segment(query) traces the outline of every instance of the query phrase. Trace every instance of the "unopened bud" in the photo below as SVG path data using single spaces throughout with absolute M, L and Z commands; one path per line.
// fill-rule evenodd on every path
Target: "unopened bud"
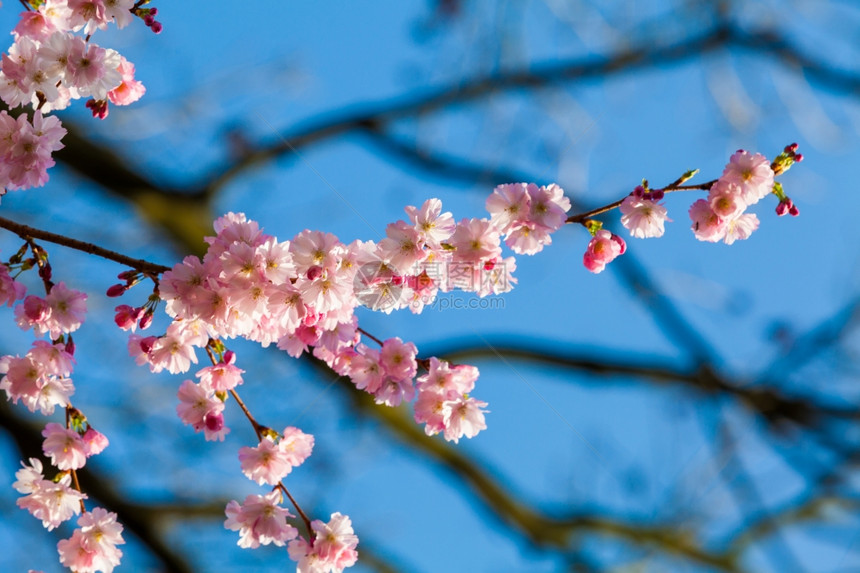
M 224 426 L 224 419 L 223 414 L 219 413 L 216 414 L 210 413 L 204 416 L 204 423 L 207 429 L 213 432 L 217 432 L 222 430 Z
M 149 307 L 140 319 L 138 323 L 139 329 L 143 330 L 147 329 L 151 324 L 153 320 L 153 309 Z
M 796 154 L 794 157 L 794 161 L 797 163 L 799 163 L 803 161 L 804 156 L 801 154 Z
M 320 277 L 323 273 L 323 269 L 319 266 L 313 266 L 308 269 L 306 274 L 307 278 L 312 281 Z
M 151 351 L 153 347 L 155 342 L 157 341 L 157 337 L 153 336 L 140 339 L 139 344 L 142 351 L 147 354 Z
M 795 217 L 799 215 L 799 209 L 794 205 L 792 205 L 789 210 L 790 215 Z
M 136 309 L 128 305 L 120 305 L 115 308 L 116 315 L 115 313 L 114 321 L 118 327 L 124 330 L 127 330 L 132 328 L 137 319 L 136 313 L 137 315 Z
M 121 296 L 125 293 L 127 289 L 126 285 L 119 284 L 115 284 L 107 289 L 106 294 L 109 297 L 117 297 Z

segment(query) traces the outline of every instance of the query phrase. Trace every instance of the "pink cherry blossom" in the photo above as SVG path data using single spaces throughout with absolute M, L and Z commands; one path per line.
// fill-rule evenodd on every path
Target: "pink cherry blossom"
M 86 447 L 80 435 L 73 430 L 68 429 L 57 423 L 48 423 L 42 433 L 45 438 L 43 445 L 43 453 L 51 458 L 52 464 L 61 470 L 80 469 L 86 464 Z
M 82 437 L 85 453 L 87 457 L 99 454 L 109 445 L 109 441 L 105 435 L 90 427 L 87 430 Z
M 54 285 L 46 297 L 46 301 L 51 309 L 51 321 L 52 325 L 51 334 L 52 338 L 57 338 L 60 334 L 73 332 L 80 327 L 85 318 L 87 295 L 83 292 L 67 288 L 64 281 Z
M 629 230 L 631 235 L 637 238 L 660 237 L 664 234 L 664 223 L 668 220 L 666 208 L 657 201 L 630 194 L 621 202 L 620 209 L 622 213 L 621 222 L 623 226 Z
M 707 200 L 700 199 L 693 203 L 689 210 L 689 214 L 693 223 L 691 227 L 696 238 L 701 241 L 716 242 L 720 240 L 725 236 L 726 228 L 726 224 L 725 220 L 713 212 Z
M 226 508 L 226 515 L 225 528 L 240 532 L 240 538 L 237 544 L 244 548 L 254 548 L 272 543 L 278 546 L 283 546 L 288 541 L 295 538 L 299 532 L 295 528 L 287 523 L 286 518 L 294 516 L 286 509 L 280 506 L 280 491 L 276 489 L 264 496 L 256 495 L 248 495 L 242 505 L 235 501 L 230 501 Z
M 92 573 L 98 571 L 110 573 L 119 565 L 123 553 L 115 546 L 125 543 L 121 536 L 122 526 L 116 522 L 116 515 L 101 508 L 96 508 L 91 512 L 85 513 L 77 520 L 81 528 L 74 531 L 71 538 L 60 541 L 57 546 L 62 564 L 78 573 Z
M 530 199 L 529 220 L 552 231 L 558 230 L 564 223 L 566 219 L 566 213 L 571 207 L 570 202 L 564 195 L 562 188 L 555 184 L 539 187 L 533 184 L 528 184 L 527 189 Z
M 354 533 L 349 517 L 335 512 L 328 523 L 324 523 L 320 520 L 314 520 L 311 524 L 314 534 L 313 543 L 301 538 L 290 542 L 288 549 L 290 558 L 298 562 L 297 571 L 304 573 L 330 572 L 339 573 L 356 563 L 358 556 L 356 549 L 358 542 L 358 538 Z
M 218 433 L 223 429 L 218 427 L 218 422 L 223 422 L 223 417 L 224 403 L 214 395 L 214 391 L 206 385 L 196 384 L 190 380 L 185 380 L 180 386 L 178 393 L 180 403 L 176 409 L 178 415 L 185 424 L 190 425 L 197 431 L 205 430 L 207 439 L 209 439 L 209 433 L 213 433 L 213 437 L 220 435 L 222 440 L 224 435 Z
M 446 395 L 434 388 L 419 387 L 418 392 L 418 396 L 414 404 L 414 418 L 417 424 L 425 424 L 425 433 L 429 436 L 437 434 L 445 430 Z
M 726 221 L 726 229 L 724 242 L 729 245 L 738 240 L 743 240 L 748 238 L 759 226 L 759 220 L 755 214 L 742 214 L 742 215 Z
M 589 243 L 583 258 L 584 266 L 593 273 L 599 273 L 606 267 L 604 266 L 626 251 L 626 245 L 622 239 L 606 230 L 599 229 Z
M 414 228 L 418 232 L 419 238 L 429 249 L 440 249 L 442 243 L 449 239 L 455 229 L 456 225 L 451 212 L 442 213 L 442 202 L 438 199 L 433 198 L 425 201 L 420 208 L 409 206 L 404 208 Z
M 544 246 L 548 245 L 552 242 L 549 229 L 532 222 L 525 222 L 513 228 L 506 237 L 505 242 L 514 252 L 518 254 L 533 255 L 541 251 Z
M 497 186 L 485 202 L 486 209 L 491 215 L 491 219 L 500 231 L 506 234 L 520 222 L 524 221 L 528 218 L 530 203 L 530 197 L 525 183 L 512 183 Z
M 301 465 L 311 454 L 314 444 L 314 439 L 313 435 L 304 433 L 297 428 L 291 426 L 285 428 L 278 444 L 279 449 L 283 452 L 287 461 L 294 467 Z
M 375 393 L 381 386 L 385 377 L 384 368 L 380 363 L 379 351 L 368 347 L 360 343 L 356 348 L 358 354 L 351 361 L 349 372 L 349 376 L 358 389 L 362 389 L 370 393 Z
M 10 307 L 18 300 L 24 298 L 26 291 L 26 287 L 22 284 L 14 279 L 9 275 L 8 268 L 4 265 L 0 264 L 0 305 L 5 304 Z
M 140 99 L 145 93 L 146 89 L 141 82 L 135 79 L 135 66 L 120 55 L 120 62 L 117 70 L 121 76 L 121 83 L 116 87 L 109 91 L 107 95 L 112 104 L 123 106 L 131 104 Z M 124 13 L 128 14 L 128 10 Z
M 22 464 L 23 468 L 15 473 L 16 479 L 12 487 L 25 496 L 16 501 L 19 507 L 28 511 L 36 518 L 42 520 L 43 526 L 50 531 L 80 512 L 81 500 L 88 497 L 70 487 L 71 477 L 68 473 L 55 482 L 44 478 L 42 464 L 37 458 L 29 458 L 30 465 Z
M 417 369 L 417 361 L 416 363 L 417 350 L 416 346 L 410 342 L 405 343 L 399 338 L 395 337 L 385 340 L 380 351 L 380 363 L 387 376 L 399 380 L 411 379 L 415 376 Z
M 748 205 L 753 205 L 766 196 L 773 190 L 774 174 L 769 162 L 763 155 L 757 153 L 752 155 L 744 150 L 740 150 L 731 156 L 730 161 L 726 166 L 720 180 L 738 185 L 742 199 Z
M 27 469 L 25 465 L 25 470 L 20 470 L 15 476 L 20 478 L 16 483 L 17 491 L 28 494 L 17 500 L 18 507 L 27 510 L 36 518 L 41 520 L 43 527 L 51 531 L 81 512 L 81 501 L 88 497 L 71 487 L 71 476 L 67 474 L 63 476 L 56 482 L 35 476 L 28 476 L 24 479 L 36 478 L 25 485 L 19 474 Z
M 84 513 L 79 517 L 77 522 L 83 535 L 82 544 L 84 548 L 92 552 L 97 552 L 103 555 L 116 555 L 117 559 L 115 565 L 118 565 L 121 552 L 115 552 L 115 546 L 126 543 L 122 537 L 123 526 L 116 521 L 117 515 L 100 507 L 96 507 L 92 511 Z
M 471 438 L 486 427 L 484 415 L 487 411 L 483 409 L 488 403 L 470 397 L 460 396 L 446 403 L 444 407 L 444 436 L 447 441 L 458 442 L 460 437 L 464 436 Z
M 388 406 L 395 407 L 404 401 L 410 401 L 414 398 L 415 392 L 413 381 L 409 378 L 397 379 L 399 378 L 386 377 L 381 385 L 374 394 L 376 404 L 383 404 Z
M 469 262 L 481 262 L 495 258 L 501 254 L 499 233 L 489 220 L 483 219 L 464 219 L 458 223 L 449 243 L 456 248 L 455 254 L 458 260 Z
M 232 363 L 226 362 L 219 362 L 218 364 L 204 368 L 198 371 L 195 376 L 199 378 L 202 384 L 206 384 L 213 390 L 217 392 L 223 392 L 234 388 L 243 382 L 241 375 L 245 372 Z M 230 352 L 232 361 L 235 361 L 235 354 Z
M 265 438 L 255 447 L 242 447 L 239 451 L 239 458 L 242 471 L 249 479 L 260 484 L 276 485 L 291 471 L 293 466 L 290 462 L 282 449 L 271 439 Z
M 746 209 L 747 204 L 744 200 L 740 186 L 736 184 L 720 179 L 709 189 L 708 203 L 714 214 L 724 219 L 731 218 L 739 215 Z

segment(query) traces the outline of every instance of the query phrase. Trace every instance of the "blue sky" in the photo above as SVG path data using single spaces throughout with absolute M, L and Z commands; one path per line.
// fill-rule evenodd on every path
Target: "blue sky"
M 629 240 L 629 256 L 645 267 L 664 294 L 710 344 L 720 370 L 752 383 L 780 354 L 767 336 L 776 322 L 799 334 L 822 321 L 856 297 L 859 196 L 853 184 L 860 112 L 856 98 L 821 90 L 757 55 L 721 52 L 683 64 L 531 92 L 516 91 L 397 124 L 395 132 L 431 150 L 557 182 L 570 193 L 575 210 L 617 200 L 645 178 L 658 187 L 697 167 L 702 181 L 718 177 L 732 152 L 741 147 L 772 156 L 796 140 L 807 160 L 781 179 L 801 210 L 801 218 L 776 218 L 773 200 L 755 206 L 762 226 L 749 240 L 729 246 L 699 243 L 691 234 L 686 210 L 696 197 L 678 193 L 665 199 L 672 221 L 663 240 Z M 148 94 L 132 108 L 116 109 L 92 130 L 160 182 L 194 182 L 229 159 L 224 132 L 238 128 L 251 140 L 275 141 L 311 120 L 464 81 L 476 74 L 574 58 L 598 57 L 615 44 L 603 27 L 614 18 L 633 40 L 660 30 L 676 36 L 701 24 L 666 16 L 667 2 L 633 3 L 609 13 L 585 5 L 571 22 L 557 2 L 472 3 L 450 28 L 416 41 L 428 11 L 426 3 L 275 3 L 250 9 L 187 2 L 158 5 L 166 31 L 157 37 L 141 26 L 93 37 L 134 61 Z M 481 460 L 521 498 L 555 511 L 600 507 L 616 515 L 708 523 L 704 534 L 718 536 L 731 528 L 739 513 L 711 447 L 721 419 L 730 421 L 753 479 L 777 503 L 796 492 L 798 478 L 778 453 L 791 442 L 771 442 L 757 421 L 729 406 L 711 406 L 676 388 L 564 373 L 553 368 L 482 358 L 474 362 L 483 372 L 473 395 L 489 402 L 488 430 L 457 448 Z M 350 515 L 361 539 L 415 571 L 555 571 L 560 561 L 525 546 L 462 492 L 463 483 L 390 439 L 379 424 L 354 422 L 342 392 L 294 361 L 239 344 L 240 365 L 248 371 L 244 395 L 275 428 L 297 423 L 318 436 L 316 461 L 290 475 L 288 487 L 325 515 L 336 510 Z M 661 360 L 684 367 L 690 361 L 681 341 L 666 335 L 614 268 L 593 276 L 580 264 L 588 233 L 572 226 L 555 234 L 552 246 L 533 258 L 518 257 L 517 286 L 500 309 L 427 312 L 421 316 L 361 312 L 362 327 L 378 336 L 415 340 L 422 355 L 456 345 L 533 344 L 559 353 Z M 52 247 L 56 275 L 89 290 L 92 316 L 78 343 L 80 406 L 118 434 L 101 465 L 108 475 L 122 475 L 125 492 L 146 502 L 163 499 L 162 483 L 194 483 L 181 494 L 241 499 L 259 489 L 240 474 L 234 452 L 252 436 L 237 418 L 228 445 L 210 445 L 173 419 L 175 389 L 183 377 L 154 376 L 134 367 L 110 321 L 112 302 L 99 296 L 120 268 Z M 404 217 L 403 206 L 438 196 L 457 219 L 482 216 L 490 188 L 409 169 L 379 153 L 360 135 L 351 135 L 290 154 L 231 180 L 215 201 L 215 214 L 241 210 L 283 240 L 306 228 L 333 232 L 343 241 L 376 239 L 387 223 Z M 168 265 L 184 256 L 138 219 L 133 209 L 59 167 L 46 188 L 4 196 L 4 215 Z M 284 550 L 234 551 L 235 535 L 212 522 L 187 522 L 172 529 L 179 544 L 196 556 L 198 570 L 282 570 L 288 561 Z M 812 51 L 827 42 L 826 56 L 837 65 L 851 65 L 857 53 L 839 35 L 857 19 L 850 7 L 814 13 L 812 1 L 778 17 L 790 38 Z M 859 565 L 856 554 L 846 555 L 852 541 L 836 525 L 829 533 L 843 543 L 825 545 L 806 532 L 791 533 L 790 541 L 811 571 L 837 571 Z M 821 368 L 785 383 L 843 400 L 857 399 L 851 380 Z M 588 538 L 594 553 L 611 563 L 635 556 L 619 544 Z M 761 2 L 738 13 L 745 26 L 765 23 L 771 3 Z M 682 562 L 645 554 L 646 570 L 689 571 Z M 0 334 L 5 351 L 21 352 L 30 343 L 10 326 Z M 7 494 L 1 508 L 36 537 L 39 528 L 14 508 Z M 0 480 L 11 482 L 16 453 L 6 441 Z M 768 571 L 767 548 L 749 555 L 750 570 Z M 18 554 L 13 566 L 51 569 L 53 554 L 31 563 Z M 8 1 L 0 11 L 0 27 L 11 28 L 17 4 Z M 11 524 L 0 528 L 0 546 L 12 543 Z M 0 250 L 9 254 L 18 244 L 4 233 Z M 91 123 L 81 105 L 67 115 Z M 130 544 L 127 570 L 135 570 L 136 549 Z

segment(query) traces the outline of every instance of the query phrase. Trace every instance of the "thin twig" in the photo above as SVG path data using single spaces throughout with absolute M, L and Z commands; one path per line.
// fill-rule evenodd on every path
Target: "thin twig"
M 89 243 L 61 235 L 14 222 L 0 216 L 0 228 L 4 228 L 16 234 L 24 240 L 35 238 L 101 257 L 135 269 L 148 275 L 158 275 L 169 270 L 169 267 L 150 262 L 145 260 L 132 258 L 117 252 Z

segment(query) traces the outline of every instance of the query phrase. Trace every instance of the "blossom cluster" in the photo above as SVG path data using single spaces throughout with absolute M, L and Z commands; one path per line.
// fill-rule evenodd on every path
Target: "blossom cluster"
M 75 391 L 70 377 L 73 369 L 73 348 L 69 342 L 60 338 L 77 330 L 83 321 L 86 310 L 86 294 L 66 287 L 63 282 L 52 285 L 46 296 L 26 295 L 26 286 L 11 278 L 7 265 L 0 265 L 0 301 L 10 305 L 20 300 L 13 309 L 18 325 L 23 329 L 32 329 L 38 338 L 48 333 L 55 342 L 35 340 L 30 349 L 24 356 L 0 355 L 0 373 L 5 375 L 0 383 L 0 388 L 6 392 L 7 398 L 15 403 L 22 402 L 32 412 L 38 410 L 45 415 L 52 415 L 56 406 L 66 407 L 70 405 L 69 398 Z
M 693 203 L 689 210 L 694 235 L 699 241 L 732 243 L 749 237 L 760 225 L 756 215 L 745 211 L 771 193 L 777 196 L 779 203 L 776 209 L 778 215 L 798 215 L 799 211 L 790 198 L 785 196 L 779 183 L 774 178 L 802 160 L 803 156 L 797 153 L 798 144 L 791 144 L 770 163 L 762 154 L 739 150 L 732 155 L 720 178 L 700 186 L 683 187 L 681 184 L 693 176 L 697 170 L 686 173 L 675 183 L 663 189 L 648 189 L 646 181 L 617 204 L 622 214 L 620 223 L 636 238 L 662 237 L 665 231 L 665 222 L 670 221 L 667 208 L 661 203 L 667 191 L 703 189 L 708 191 L 708 196 Z M 589 219 L 582 222 L 593 235 L 583 258 L 585 268 L 597 274 L 610 262 L 626 251 L 626 243 L 622 238 L 602 228 L 602 223 Z
M 99 571 L 110 573 L 120 562 L 123 553 L 117 546 L 125 543 L 121 535 L 123 528 L 116 520 L 116 514 L 96 506 L 92 511 L 83 513 L 77 520 L 78 527 L 70 538 L 59 541 L 57 545 L 61 564 L 79 573 L 88 573 Z M 65 472 L 58 480 L 44 479 L 42 462 L 32 457 L 29 465 L 22 464 L 23 468 L 16 473 L 17 480 L 12 486 L 24 496 L 18 502 L 19 507 L 26 509 L 43 522 L 44 527 L 50 531 L 81 512 L 83 501 L 87 496 L 71 487 L 71 475 Z
M 214 221 L 215 236 L 205 239 L 209 246 L 203 258 L 188 257 L 161 276 L 157 292 L 172 320 L 162 336 L 129 335 L 129 349 L 139 365 L 147 365 L 154 372 L 184 373 L 197 363 L 196 348 L 205 348 L 214 364 L 197 371 L 198 381 L 186 380 L 179 387 L 177 415 L 209 440 L 222 440 L 230 430 L 223 419 L 226 400 L 243 381 L 232 351 L 224 350 L 222 340 L 242 337 L 267 346 L 273 344 L 295 358 L 309 352 L 385 406 L 414 401 L 414 416 L 428 435 L 441 434 L 452 442 L 485 430 L 486 403 L 470 396 L 479 372 L 474 366 L 449 364 L 436 358 L 420 359 L 415 344 L 396 337 L 381 341 L 361 331 L 354 311 L 361 306 L 385 312 L 406 308 L 417 314 L 441 292 L 458 289 L 484 296 L 506 292 L 514 286 L 515 259 L 502 257 L 501 238 L 517 253 L 534 254 L 550 243 L 550 233 L 563 226 L 570 204 L 559 187 L 512 184 L 498 187 L 486 204 L 492 218 L 454 220 L 438 199 L 430 199 L 420 207 L 406 206 L 407 219 L 388 224 L 383 240 L 343 243 L 331 233 L 305 230 L 284 243 L 263 232 L 257 223 L 232 212 Z M 289 426 L 281 434 L 255 426 L 262 438 L 256 447 L 244 447 L 238 452 L 243 473 L 258 484 L 281 487 L 281 480 L 312 453 L 313 437 Z M 291 516 L 274 491 L 267 495 L 248 496 L 242 506 L 233 500 L 228 506 L 226 527 L 240 531 L 240 546 L 281 545 L 297 535 L 286 519 Z M 357 541 L 348 518 L 336 513 L 328 524 L 314 521 L 315 533 L 311 540 L 295 539 L 289 548 L 301 571 L 338 571 L 355 562 Z M 115 322 L 126 331 L 149 326 L 153 310 L 149 303 L 140 307 L 118 305 Z M 140 279 L 135 272 L 120 274 L 126 282 L 108 288 L 108 296 L 120 296 Z M 365 335 L 379 345 L 377 349 L 362 342 Z M 428 373 L 418 376 L 419 365 Z
M 26 287 L 12 276 L 9 266 L 0 263 L 0 302 L 14 307 L 15 320 L 23 330 L 32 330 L 37 338 L 24 356 L 0 355 L 0 388 L 13 403 L 21 402 L 31 411 L 38 411 L 47 416 L 52 415 L 58 405 L 64 409 L 68 421 L 66 426 L 50 421 L 43 430 L 43 452 L 58 472 L 52 479 L 46 479 L 42 462 L 34 457 L 18 471 L 13 486 L 22 496 L 16 505 L 28 511 L 50 531 L 79 514 L 78 525 L 70 538 L 61 540 L 57 546 L 61 563 L 78 573 L 110 572 L 119 564 L 122 553 L 116 546 L 124 543 L 121 534 L 123 528 L 116 520 L 116 515 L 98 507 L 85 512 L 84 501 L 88 497 L 73 485 L 73 472 L 85 466 L 87 459 L 102 452 L 108 445 L 108 439 L 89 424 L 81 412 L 72 406 L 70 398 L 75 391 L 71 376 L 74 361 L 71 334 L 79 329 L 85 318 L 87 297 L 84 293 L 67 287 L 63 281 L 55 284 L 50 280 L 51 271 L 45 253 L 37 246 L 30 244 L 34 257 L 25 261 L 21 260 L 23 250 L 11 260 L 22 271 L 37 265 L 47 292 L 45 297 L 26 294 Z M 51 341 L 40 339 L 49 334 Z
M 692 228 L 695 236 L 699 241 L 716 242 L 721 240 L 730 245 L 735 241 L 748 238 L 759 226 L 759 220 L 755 214 L 745 212 L 748 207 L 755 204 L 772 192 L 774 181 L 774 173 L 767 158 L 760 154 L 751 154 L 744 150 L 739 150 L 732 156 L 722 175 L 711 187 L 707 198 L 698 200 L 690 207 L 690 217 L 693 222 Z
M 102 47 L 89 40 L 97 29 L 105 30 L 112 22 L 119 28 L 126 27 L 137 14 L 134 0 L 46 0 L 32 3 L 36 8 L 22 13 L 18 24 L 13 31 L 14 42 L 0 62 L 0 97 L 11 109 L 21 106 L 31 105 L 35 111 L 31 121 L 25 112 L 15 119 L 4 111 L 0 113 L 0 184 L 7 189 L 22 189 L 41 186 L 48 180 L 47 169 L 55 164 L 50 154 L 63 147 L 59 140 L 67 133 L 56 117 L 42 117 L 46 113 L 67 108 L 73 99 L 88 98 L 87 106 L 94 115 L 103 119 L 108 113 L 108 102 L 118 105 L 128 105 L 138 100 L 145 92 L 144 86 L 135 79 L 135 67 L 115 50 Z M 139 15 L 146 20 L 151 9 Z
M 240 534 L 238 545 L 244 548 L 256 548 L 262 545 L 272 544 L 282 546 L 289 542 L 288 551 L 292 560 L 297 561 L 297 573 L 327 573 L 331 571 L 339 572 L 355 564 L 358 557 L 357 546 L 358 538 L 354 533 L 350 518 L 339 513 L 332 514 L 328 523 L 313 519 L 310 525 L 311 540 L 300 537 L 297 529 L 287 522 L 287 518 L 294 517 L 289 511 L 281 506 L 281 492 L 276 489 L 265 495 L 248 495 L 242 504 L 232 500 L 227 506 L 225 527 Z
M 545 188 L 509 185 L 498 188 L 493 196 L 512 198 L 520 188 L 518 215 L 507 217 L 499 199 L 488 200 L 493 219 L 465 219 L 455 224 L 452 214 L 443 212 L 440 200 L 431 198 L 420 207 L 406 207 L 409 220 L 388 224 L 384 240 L 345 244 L 329 233 L 305 230 L 289 241 L 279 242 L 241 214 L 228 214 L 215 221 L 216 236 L 205 239 L 210 246 L 202 259 L 188 257 L 161 277 L 159 292 L 173 321 L 163 336 L 131 335 L 129 347 L 139 364 L 147 364 L 155 372 L 165 369 L 173 373 L 186 372 L 197 359 L 194 347 L 204 347 L 213 339 L 247 338 L 266 346 L 274 344 L 295 358 L 308 351 L 373 396 L 378 403 L 393 406 L 415 399 L 419 361 L 415 344 L 394 338 L 379 343 L 379 350 L 364 344 L 354 309 L 361 305 L 386 312 L 405 307 L 417 313 L 440 292 L 461 287 L 482 296 L 512 289 L 514 260 L 501 258 L 501 236 L 506 233 L 516 249 L 525 250 L 515 233 L 527 228 L 542 230 L 541 244 L 547 244 L 550 231 L 562 226 L 569 203 L 556 185 Z M 427 424 L 428 433 L 441 433 L 451 441 L 484 428 L 481 408 L 487 404 L 468 397 L 478 372 L 473 369 L 459 396 L 447 393 L 422 398 L 422 407 L 439 400 L 434 414 L 416 412 L 416 419 Z M 225 432 L 219 389 L 186 380 L 180 390 L 181 418 L 212 439 L 222 438 Z M 131 329 L 144 309 L 124 305 L 117 308 L 117 324 Z M 477 274 L 481 274 L 481 281 L 456 280 Z M 112 290 L 118 293 L 127 287 L 117 284 Z

